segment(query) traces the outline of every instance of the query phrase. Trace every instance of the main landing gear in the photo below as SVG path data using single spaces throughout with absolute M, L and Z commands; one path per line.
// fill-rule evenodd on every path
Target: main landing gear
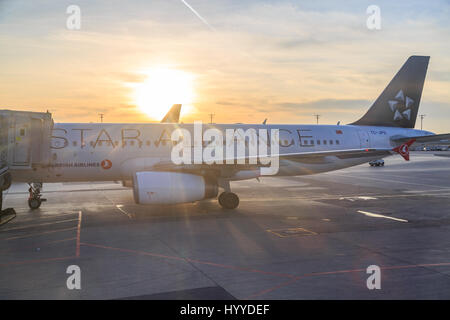
M 41 199 L 41 195 L 42 183 L 30 183 L 29 185 L 30 187 L 28 191 L 29 191 L 28 205 L 29 205 L 30 209 L 34 210 L 39 208 L 42 202 L 46 201 L 46 199 L 42 198 Z
M 225 191 L 220 194 L 218 198 L 218 201 L 221 206 L 226 209 L 234 209 L 238 207 L 239 203 L 239 197 L 234 193 Z
M 234 209 L 238 207 L 239 203 L 239 199 L 238 195 L 232 192 L 231 193 L 230 182 L 228 181 L 221 181 L 218 185 L 224 189 L 224 191 L 219 195 L 218 200 L 219 204 L 225 209 Z

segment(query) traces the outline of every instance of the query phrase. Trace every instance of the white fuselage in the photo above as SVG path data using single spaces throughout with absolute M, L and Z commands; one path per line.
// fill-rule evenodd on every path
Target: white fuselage
M 151 170 L 153 165 L 160 163 L 170 163 L 173 144 L 171 137 L 172 131 L 180 127 L 193 131 L 193 124 L 116 124 L 60 123 L 54 125 L 51 144 L 51 161 L 49 165 L 39 166 L 29 170 L 13 170 L 14 181 L 37 182 L 98 181 L 129 180 L 135 171 Z M 295 153 L 370 148 L 386 149 L 395 147 L 390 138 L 428 135 L 433 133 L 419 130 L 399 128 L 344 125 L 271 125 L 214 124 L 202 126 L 204 130 L 212 127 L 223 131 L 227 129 L 278 129 L 280 136 L 279 149 L 280 155 Z M 372 155 L 360 157 L 351 157 L 343 159 L 332 156 L 317 162 L 313 161 L 295 162 L 281 161 L 278 175 L 303 175 L 335 170 L 367 162 L 380 157 Z M 245 176 L 236 176 L 235 180 L 245 179 Z

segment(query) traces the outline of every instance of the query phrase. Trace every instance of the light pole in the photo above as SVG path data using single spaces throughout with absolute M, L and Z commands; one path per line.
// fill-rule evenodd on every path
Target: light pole
M 421 122 L 421 131 L 423 127 L 423 120 L 426 115 L 425 114 L 421 114 L 420 116 Z
M 314 115 L 316 118 L 316 123 L 319 124 L 319 119 L 321 115 L 317 114 L 314 114 Z

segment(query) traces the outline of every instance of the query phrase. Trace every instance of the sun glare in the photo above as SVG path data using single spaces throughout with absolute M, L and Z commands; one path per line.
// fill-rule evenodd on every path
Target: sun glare
M 194 94 L 193 82 L 194 78 L 192 74 L 179 70 L 167 68 L 152 68 L 145 72 L 147 79 L 135 87 L 134 94 L 135 104 L 145 113 L 151 118 L 155 120 L 161 120 L 173 104 L 183 103 L 182 110 L 184 115 L 193 102 Z

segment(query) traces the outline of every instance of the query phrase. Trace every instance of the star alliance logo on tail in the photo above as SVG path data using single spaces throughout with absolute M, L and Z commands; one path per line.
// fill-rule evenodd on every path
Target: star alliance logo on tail
M 403 90 L 400 90 L 395 97 L 394 100 L 390 100 L 388 101 L 390 109 L 394 114 L 393 120 L 398 121 L 405 119 L 410 121 L 411 115 L 411 108 L 414 102 L 414 100 L 409 97 L 405 95 L 404 96 Z

